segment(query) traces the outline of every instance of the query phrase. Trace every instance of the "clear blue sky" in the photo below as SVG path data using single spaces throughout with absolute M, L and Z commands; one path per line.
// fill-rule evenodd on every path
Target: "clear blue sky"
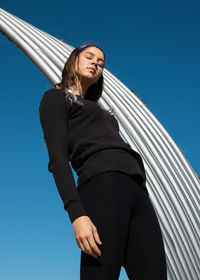
M 105 0 L 99 1 L 45 1 L 11 1 L 1 0 L 1 7 L 7 11 L 60 39 L 64 40 L 74 47 L 87 40 L 92 40 L 100 44 L 107 56 L 106 68 L 110 71 L 127 86 L 132 89 L 145 101 L 147 106 L 167 130 L 184 154 L 196 172 L 200 175 L 200 147 L 199 111 L 200 97 L 199 69 L 200 61 L 200 22 L 199 18 L 200 8 L 200 1 L 186 0 L 151 1 L 147 0 L 110 2 Z M 11 42 L 0 33 L 0 59 L 1 63 L 0 72 L 1 81 L 0 85 L 1 103 L 0 115 L 1 123 L 1 164 L 0 217 L 1 224 L 0 233 L 0 278 L 6 280 L 56 280 L 75 280 L 79 279 L 80 250 L 75 242 L 73 230 L 67 213 L 64 209 L 51 174 L 47 170 L 48 158 L 46 149 L 43 145 L 42 130 L 40 125 L 38 108 L 43 93 L 50 85 L 48 81 L 30 60 Z M 120 280 L 128 280 L 123 268 L 120 275 Z

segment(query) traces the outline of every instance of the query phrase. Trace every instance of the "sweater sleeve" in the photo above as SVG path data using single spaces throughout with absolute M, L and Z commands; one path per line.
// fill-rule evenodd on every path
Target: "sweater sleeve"
M 64 209 L 68 212 L 71 223 L 77 218 L 81 216 L 87 216 L 87 212 L 84 208 L 77 190 L 71 168 L 69 164 L 68 155 L 68 118 L 69 108 L 66 103 L 63 95 L 56 90 L 52 90 L 44 94 L 39 107 L 40 119 L 44 135 L 45 143 L 46 141 L 49 156 L 49 160 L 48 169 L 53 175 L 57 188 L 62 200 L 64 205 Z

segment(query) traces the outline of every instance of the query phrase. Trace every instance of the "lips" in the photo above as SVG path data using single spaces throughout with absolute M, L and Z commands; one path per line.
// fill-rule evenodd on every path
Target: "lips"
M 95 68 L 88 67 L 90 68 L 87 68 L 94 71 L 92 72 L 95 72 Z

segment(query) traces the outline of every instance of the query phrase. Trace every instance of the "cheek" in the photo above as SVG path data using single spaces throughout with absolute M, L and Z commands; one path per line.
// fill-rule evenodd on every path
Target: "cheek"
M 96 83 L 99 79 L 102 73 L 103 72 L 99 73 L 95 79 L 95 81 Z
M 79 72 L 81 73 L 85 71 L 88 66 L 87 62 L 85 61 L 80 61 L 79 64 Z
M 103 71 L 103 69 L 100 69 L 98 73 L 98 78 L 102 75 Z
M 78 58 L 75 64 L 75 72 L 80 74 L 84 71 L 85 65 L 86 64 L 84 60 L 82 58 L 81 56 L 79 59 Z

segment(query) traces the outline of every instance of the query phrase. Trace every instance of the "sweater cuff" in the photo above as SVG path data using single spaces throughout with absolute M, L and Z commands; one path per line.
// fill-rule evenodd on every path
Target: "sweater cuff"
M 73 223 L 73 221 L 77 218 L 81 216 L 88 216 L 87 212 L 86 211 L 83 206 L 82 202 L 80 201 L 74 201 L 76 202 L 72 202 L 68 205 L 67 209 L 65 206 L 64 208 L 68 213 L 71 223 Z

